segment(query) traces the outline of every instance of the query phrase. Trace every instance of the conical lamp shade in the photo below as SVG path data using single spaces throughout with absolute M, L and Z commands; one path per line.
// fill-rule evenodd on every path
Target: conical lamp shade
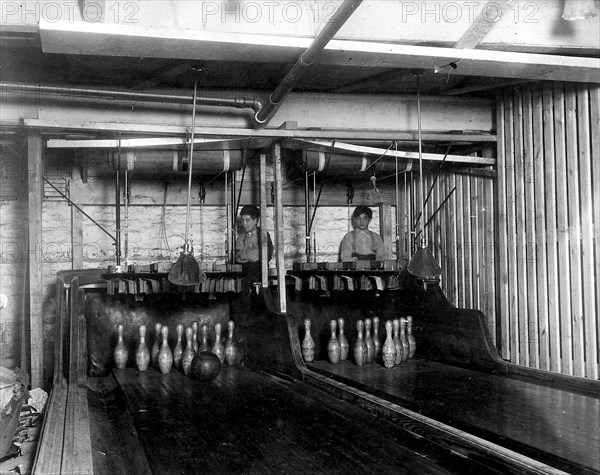
M 437 261 L 428 247 L 420 246 L 409 262 L 407 268 L 408 272 L 409 272 L 417 277 L 425 278 L 430 277 L 435 277 L 441 275 L 442 271 Z

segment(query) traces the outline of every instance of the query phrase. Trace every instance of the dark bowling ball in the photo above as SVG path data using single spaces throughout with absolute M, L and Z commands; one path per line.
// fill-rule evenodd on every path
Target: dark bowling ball
M 191 374 L 193 378 L 202 381 L 208 381 L 212 380 L 218 376 L 221 370 L 221 363 L 218 357 L 215 353 L 208 351 L 201 351 L 195 355 L 191 363 Z

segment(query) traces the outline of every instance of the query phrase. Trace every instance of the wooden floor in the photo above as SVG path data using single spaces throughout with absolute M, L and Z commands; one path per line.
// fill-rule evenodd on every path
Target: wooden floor
M 579 473 L 595 473 L 600 471 L 600 395 L 585 395 L 530 382 L 507 378 L 447 365 L 429 360 L 414 359 L 388 370 L 375 362 L 361 367 L 347 360 L 336 365 L 323 361 L 309 363 L 309 368 L 347 383 L 366 389 L 372 394 L 389 395 L 404 407 L 437 420 L 470 432 L 533 458 L 546 457 L 544 461 L 554 466 L 561 465 L 561 459 L 568 461 L 560 468 Z
M 141 449 L 127 448 L 133 460 L 143 451 L 148 462 L 140 463 L 138 473 L 177 474 L 218 473 L 263 474 L 267 473 L 306 474 L 351 474 L 372 473 L 397 474 L 492 473 L 496 473 L 475 460 L 469 460 L 446 449 L 428 445 L 415 436 L 361 409 L 299 382 L 288 382 L 238 366 L 225 366 L 219 376 L 211 382 L 194 381 L 179 373 L 163 375 L 151 368 L 143 374 L 133 369 L 117 370 L 113 372 L 128 411 L 112 418 L 120 424 L 127 424 L 127 418 L 131 418 L 132 430 L 120 429 L 122 438 L 117 439 L 122 448 L 115 451 L 105 445 L 100 449 L 94 446 L 94 456 L 102 459 L 95 467 L 110 465 L 106 458 L 120 451 L 133 439 L 141 441 Z M 106 444 L 105 431 L 92 428 L 93 443 Z M 112 461 L 111 474 L 129 470 Z M 97 420 L 100 406 L 96 403 L 92 415 Z M 136 437 L 128 436 L 126 432 L 137 433 Z

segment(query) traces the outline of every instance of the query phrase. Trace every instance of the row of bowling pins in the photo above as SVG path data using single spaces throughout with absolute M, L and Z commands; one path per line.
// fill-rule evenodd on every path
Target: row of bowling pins
M 382 346 L 379 336 L 379 317 L 357 321 L 357 330 L 358 334 L 353 351 L 355 361 L 358 366 L 373 362 L 381 356 L 384 366 L 390 368 L 401 363 L 409 358 L 413 358 L 416 350 L 416 340 L 412 332 L 413 318 L 409 316 L 386 321 L 385 327 L 386 331 L 386 338 Z M 344 318 L 339 318 L 336 322 L 333 318 L 330 322 L 331 336 L 327 346 L 328 357 L 331 364 L 336 364 L 347 359 L 350 348 L 344 330 Z M 305 361 L 310 362 L 314 360 L 315 352 L 315 344 L 310 333 L 311 322 L 308 318 L 304 320 L 305 328 L 305 336 L 302 343 L 302 353 Z M 373 328 L 373 333 L 371 336 L 371 328 Z
M 217 355 L 222 364 L 234 365 L 238 354 L 238 348 L 233 336 L 235 325 L 231 319 L 228 323 L 228 337 L 224 345 L 221 336 L 222 326 L 220 322 L 216 323 L 214 327 L 215 335 L 215 340 L 212 348 L 208 342 L 208 326 L 203 324 L 200 328 L 198 322 L 194 321 L 191 327 L 185 328 L 186 345 L 184 350 L 183 343 L 184 325 L 180 323 L 176 326 L 177 336 L 177 343 L 172 351 L 168 344 L 168 336 L 169 328 L 159 323 L 155 323 L 155 338 L 153 346 L 149 350 L 146 340 L 146 324 L 139 325 L 139 342 L 135 354 L 136 367 L 140 371 L 146 371 L 150 362 L 159 369 L 162 374 L 168 374 L 174 366 L 178 370 L 182 370 L 186 376 L 190 374 L 192 360 L 197 353 L 204 351 L 211 351 Z M 126 367 L 128 359 L 128 351 L 123 339 L 123 324 L 117 325 L 118 341 L 113 353 L 116 368 L 122 369 Z M 200 342 L 198 336 L 199 327 L 201 334 Z

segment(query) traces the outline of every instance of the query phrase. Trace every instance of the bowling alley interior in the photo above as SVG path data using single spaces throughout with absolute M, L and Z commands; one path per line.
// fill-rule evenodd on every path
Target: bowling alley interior
M 1 0 L 0 31 L 0 474 L 370 474 L 600 474 L 600 2 L 596 0 L 403 1 L 389 0 L 275 1 Z

